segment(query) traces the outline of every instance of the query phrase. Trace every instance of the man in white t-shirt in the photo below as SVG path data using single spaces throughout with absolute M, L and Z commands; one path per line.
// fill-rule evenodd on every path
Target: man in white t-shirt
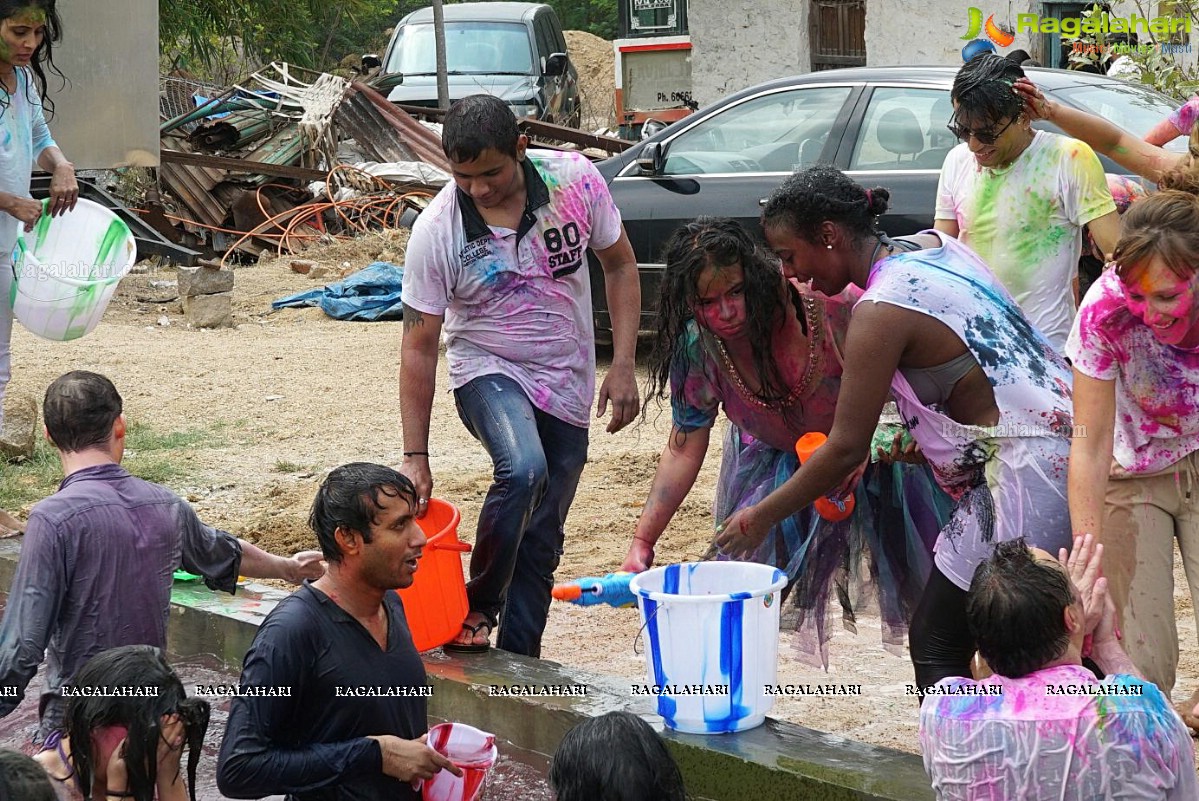
M 527 138 L 519 134 L 512 110 L 495 96 L 474 95 L 454 103 L 444 120 L 442 144 L 454 177 L 418 218 L 407 248 L 403 286 L 404 324 L 400 372 L 400 402 L 405 454 L 400 471 L 412 480 L 423 508 L 431 491 L 429 427 L 443 321 L 450 380 L 460 418 L 494 461 L 493 482 L 480 513 L 467 590 L 471 610 L 457 639 L 446 650 L 473 652 L 488 649 L 490 631 L 498 627 L 497 648 L 538 657 L 564 537 L 564 523 L 586 460 L 591 403 L 595 393 L 594 330 L 587 251 L 590 247 L 602 265 L 612 325 L 613 361 L 599 392 L 597 417 L 613 402 L 610 434 L 631 423 L 640 408 L 633 364 L 641 303 L 636 259 L 604 180 L 587 159 L 576 153 L 526 153 Z
M 984 54 L 966 63 L 956 76 L 951 94 L 955 111 L 951 129 L 963 141 L 945 157 L 938 188 L 935 228 L 958 238 L 980 255 L 1020 305 L 1032 323 L 1062 352 L 1077 308 L 1076 287 L 1083 226 L 1088 227 L 1095 242 L 1106 255 L 1111 253 L 1118 236 L 1119 220 L 1100 161 L 1088 145 L 1075 139 L 1033 129 L 1011 84 L 1024 75 L 1022 68 L 999 56 Z

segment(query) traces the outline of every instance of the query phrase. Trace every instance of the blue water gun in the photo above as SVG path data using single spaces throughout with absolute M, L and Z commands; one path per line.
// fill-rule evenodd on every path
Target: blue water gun
M 603 577 L 584 577 L 568 582 L 555 585 L 552 590 L 552 597 L 558 600 L 567 601 L 578 605 L 587 606 L 606 604 L 613 607 L 632 607 L 636 605 L 636 600 L 630 588 L 630 583 L 636 574 L 629 572 L 610 573 Z

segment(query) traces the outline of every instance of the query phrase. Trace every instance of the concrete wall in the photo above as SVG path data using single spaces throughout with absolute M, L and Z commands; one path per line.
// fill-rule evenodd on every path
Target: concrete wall
M 703 106 L 727 94 L 768 79 L 809 71 L 809 3 L 805 0 L 699 0 L 689 0 L 689 24 L 693 45 L 691 64 L 695 97 Z M 968 23 L 968 3 L 961 0 L 867 0 L 865 39 L 868 66 L 917 65 L 960 66 Z M 1013 0 L 1009 10 L 1006 4 L 973 2 L 985 15 L 996 14 L 996 19 L 1016 26 L 1018 13 L 1042 13 L 1045 5 L 1039 0 Z M 1158 4 L 1146 2 L 1141 9 L 1134 0 L 1116 0 L 1112 12 L 1120 16 L 1158 14 Z M 1002 54 L 1019 47 L 1040 57 L 1040 36 L 1019 32 L 1010 47 L 997 49 Z M 1180 60 L 1192 65 L 1199 59 L 1199 45 Z M 1193 41 L 1199 42 L 1199 31 L 1192 31 Z
M 1018 14 L 1043 14 L 1046 5 L 1038 0 L 1014 0 L 1009 9 L 997 3 L 974 2 L 969 3 L 958 0 L 868 0 L 865 36 L 868 66 L 915 65 L 939 65 L 956 66 L 962 64 L 961 49 L 967 42 L 961 38 L 967 31 L 969 6 L 974 5 L 986 15 L 995 14 L 997 21 L 1009 22 L 1015 30 Z M 1016 32 L 1016 39 L 1009 47 L 997 49 L 1000 55 L 1018 48 L 1028 51 L 1047 64 L 1046 55 L 1039 52 L 1042 45 L 1039 35 Z M 1111 3 L 1114 15 L 1126 17 L 1135 14 L 1152 16 L 1158 14 L 1157 3 L 1145 3 L 1139 8 L 1135 0 L 1117 0 Z M 1186 57 L 1193 63 L 1195 57 L 1193 53 Z
M 959 66 L 962 62 L 961 49 L 966 42 L 960 38 L 967 32 L 969 3 L 958 0 L 867 0 L 865 39 L 868 66 L 917 65 Z M 1029 0 L 1014 0 L 1011 9 L 1011 20 L 1014 27 L 1017 13 L 1028 13 L 1035 3 L 1039 12 L 1040 3 Z M 986 14 L 996 13 L 1006 17 L 1006 2 L 1002 10 L 997 3 L 977 3 L 972 3 Z M 1032 50 L 1026 37 L 1018 37 L 1011 47 Z
M 690 0 L 688 21 L 692 40 L 692 65 L 693 95 L 702 107 L 726 95 L 762 81 L 807 72 L 810 67 L 808 52 L 808 3 L 797 0 Z

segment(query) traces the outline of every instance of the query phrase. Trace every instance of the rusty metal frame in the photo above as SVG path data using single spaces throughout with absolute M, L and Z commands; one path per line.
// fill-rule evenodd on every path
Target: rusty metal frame
M 226 170 L 231 172 L 292 178 L 307 181 L 324 181 L 327 177 L 327 171 L 317 170 L 295 166 L 273 164 L 266 162 L 188 152 L 162 148 L 162 162 Z
M 617 154 L 636 144 L 628 140 L 588 133 L 577 129 L 522 117 L 518 122 L 518 129 L 529 136 L 539 145 L 562 149 L 558 146 L 550 145 L 547 140 L 572 144 L 579 148 L 598 149 L 610 154 Z M 441 122 L 447 112 L 443 109 L 405 104 L 393 104 L 398 108 L 411 116 L 423 118 L 433 122 Z

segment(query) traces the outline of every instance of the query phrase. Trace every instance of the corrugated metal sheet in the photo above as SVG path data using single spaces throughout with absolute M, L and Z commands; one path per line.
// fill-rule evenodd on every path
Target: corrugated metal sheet
M 211 152 L 249 146 L 251 142 L 268 135 L 274 130 L 275 124 L 268 112 L 260 109 L 231 112 L 225 117 L 199 126 L 188 135 L 188 141 L 197 148 Z
M 353 137 L 361 148 L 371 153 L 375 160 L 382 162 L 421 161 L 450 172 L 450 166 L 442 151 L 439 137 L 389 101 L 384 96 L 362 83 L 353 81 L 335 115 L 335 121 L 343 131 Z
M 226 171 L 211 168 L 164 162 L 159 169 L 159 175 L 167 190 L 187 208 L 193 218 L 198 222 L 214 226 L 222 226 L 228 215 L 228 208 L 212 195 L 212 190 L 229 175 Z M 164 137 L 163 144 L 177 150 L 194 152 L 185 140 L 175 137 Z

